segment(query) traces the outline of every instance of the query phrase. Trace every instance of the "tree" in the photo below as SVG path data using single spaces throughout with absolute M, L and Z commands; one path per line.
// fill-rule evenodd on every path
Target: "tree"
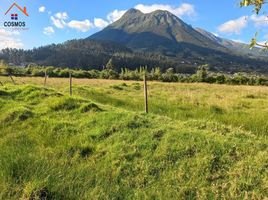
M 264 4 L 268 3 L 267 0 L 243 0 L 240 2 L 240 6 L 242 7 L 253 6 L 254 8 L 254 12 L 258 15 L 260 11 L 263 7 Z M 251 40 L 250 47 L 253 48 L 255 46 L 263 47 L 268 49 L 268 42 L 266 42 L 263 44 L 259 43 L 257 40 L 257 38 L 258 34 L 256 33 L 254 38 Z M 268 22 L 268 19 L 267 20 Z
M 115 67 L 113 62 L 112 58 L 110 58 L 106 65 L 106 69 L 109 70 L 114 70 Z
M 158 67 L 154 68 L 151 70 L 151 71 L 150 75 L 152 80 L 160 80 L 161 78 L 161 74 L 162 76 L 160 68 Z
M 0 68 L 1 72 L 7 75 L 11 75 L 14 74 L 15 70 L 15 68 L 14 67 L 10 67 L 4 60 L 1 60 L 0 63 Z
M 208 72 L 207 65 L 203 65 L 199 67 L 198 68 L 198 69 L 196 73 L 198 81 L 203 82 L 205 82 L 208 76 Z
M 166 71 L 166 73 L 162 74 L 162 81 L 165 82 L 177 82 L 178 80 L 178 75 L 177 77 L 174 73 L 174 69 L 172 68 L 168 68 Z

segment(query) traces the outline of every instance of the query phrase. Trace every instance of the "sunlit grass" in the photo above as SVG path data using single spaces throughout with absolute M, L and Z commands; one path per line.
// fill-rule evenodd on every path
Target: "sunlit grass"
M 265 199 L 268 195 L 268 143 L 267 139 L 268 99 L 268 88 L 260 87 L 196 84 L 170 84 L 149 82 L 149 115 L 143 114 L 143 82 L 128 82 L 105 80 L 74 79 L 74 94 L 71 98 L 68 94 L 68 79 L 49 79 L 47 89 L 42 86 L 43 80 L 39 78 L 14 78 L 19 85 L 13 86 L 6 77 L 0 77 L 5 86 L 0 88 L 0 199 L 248 199 Z M 25 85 L 30 83 L 35 85 Z

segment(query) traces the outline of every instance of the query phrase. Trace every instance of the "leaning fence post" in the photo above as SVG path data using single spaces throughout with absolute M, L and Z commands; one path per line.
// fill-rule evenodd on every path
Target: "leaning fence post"
M 70 96 L 72 96 L 72 76 L 71 72 L 69 72 L 69 76 L 70 90 Z
M 45 74 L 44 87 L 46 87 L 47 79 L 47 71 L 45 69 Z
M 5 85 L 0 81 L 0 85 L 3 86 Z
M 11 74 L 8 74 L 14 85 L 16 85 L 16 84 Z
M 145 109 L 145 113 L 148 113 L 148 96 L 147 87 L 147 83 L 146 74 L 144 74 L 144 97 Z

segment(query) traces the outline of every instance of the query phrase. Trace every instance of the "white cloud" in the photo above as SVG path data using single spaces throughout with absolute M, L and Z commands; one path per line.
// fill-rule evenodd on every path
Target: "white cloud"
M 1 39 L 0 37 L 0 49 L 11 48 L 15 48 L 19 49 L 23 48 L 24 44 L 20 41 L 22 40 L 11 38 L 5 39 Z
M 53 16 L 50 17 L 51 21 L 52 21 L 53 25 L 60 29 L 63 29 L 64 28 L 66 24 L 65 20 L 69 19 L 68 18 L 68 14 L 65 12 L 59 12 L 57 13 Z
M 103 28 L 109 25 L 109 22 L 106 21 L 100 18 L 95 18 L 94 21 L 94 26 L 98 28 Z
M 194 5 L 185 3 L 177 7 L 172 6 L 167 4 L 155 4 L 149 5 L 139 4 L 134 7 L 136 9 L 137 9 L 146 14 L 146 13 L 150 13 L 157 10 L 165 10 L 170 12 L 179 17 L 188 16 L 195 16 L 196 14 L 195 10 Z M 111 23 L 112 23 L 120 19 L 127 11 L 128 10 L 118 10 L 116 9 L 108 14 L 107 16 L 107 20 L 98 18 L 97 17 L 98 21 L 94 22 L 95 27 L 99 28 L 103 28 Z
M 92 28 L 93 28 L 93 24 L 88 20 L 87 19 L 83 21 L 81 21 L 73 20 L 68 23 L 68 27 L 75 29 L 79 31 L 86 32 Z
M 168 11 L 179 17 L 188 16 L 192 16 L 196 15 L 195 9 L 194 6 L 195 5 L 184 3 L 179 6 L 180 7 L 176 7 L 166 4 L 155 4 L 149 5 L 139 4 L 134 7 L 144 13 L 150 13 L 157 10 L 163 10 Z
M 46 9 L 45 6 L 41 6 L 39 9 L 39 12 L 43 13 L 43 11 L 44 13 Z
M 59 12 L 57 13 L 53 16 L 50 17 L 51 21 L 52 21 L 53 25 L 60 29 L 63 29 L 64 28 L 66 24 L 65 20 L 69 19 L 68 18 L 68 14 L 65 12 Z
M 68 27 L 76 29 L 80 31 L 85 32 L 95 27 L 96 28 L 103 28 L 116 21 L 120 19 L 127 11 L 128 10 L 118 10 L 116 9 L 108 14 L 106 18 L 107 19 L 98 18 L 94 18 L 94 22 L 93 24 L 87 19 L 83 21 L 71 20 L 73 21 L 67 22 L 65 21 L 69 18 L 67 13 L 65 12 L 61 12 L 57 13 L 53 16 L 51 16 L 51 19 L 54 26 L 61 29 Z M 166 10 L 174 14 L 179 17 L 188 16 L 192 16 L 196 15 L 194 5 L 185 3 L 177 7 L 172 6 L 167 4 L 157 4 L 149 5 L 139 4 L 134 7 L 144 13 L 149 13 L 158 10 Z
M 2 37 L 2 38 L 4 37 L 17 36 L 21 34 L 17 31 L 8 31 L 4 29 L 1 29 L 0 27 L 0 37 Z
M 107 20 L 108 18 L 109 23 L 112 23 L 120 19 L 127 11 L 128 10 L 115 10 L 113 11 L 107 15 Z
M 218 27 L 218 31 L 222 32 L 223 33 L 231 34 L 235 34 L 239 35 L 243 29 L 247 26 L 248 23 L 247 16 L 244 16 L 240 17 L 240 18 L 228 21 Z
M 258 44 L 267 46 L 268 44 L 268 42 L 266 41 L 259 41 Z
M 69 18 L 67 13 L 65 12 L 59 12 L 55 14 L 55 17 L 61 20 L 67 20 Z
M 86 32 L 95 26 L 87 19 L 81 21 L 77 20 L 72 20 L 68 22 L 69 17 L 67 13 L 65 12 L 59 12 L 55 14 L 56 15 L 50 17 L 51 20 L 53 25 L 58 28 L 61 29 L 67 28 L 67 27 L 78 30 L 79 31 Z
M 262 15 L 258 16 L 254 14 L 255 15 L 251 15 L 250 18 L 250 20 L 252 20 L 255 26 L 259 27 L 260 26 L 268 26 L 268 16 L 264 15 Z
M 0 28 L 0 49 L 9 48 L 23 48 L 24 45 L 18 37 L 21 34 L 17 31 L 9 31 Z
M 63 29 L 64 28 L 66 23 L 64 22 L 66 21 L 57 18 L 53 16 L 50 17 L 50 18 L 54 26 L 60 29 Z
M 43 33 L 46 35 L 51 35 L 55 33 L 54 29 L 52 28 L 54 27 L 48 26 L 50 27 L 45 27 Z

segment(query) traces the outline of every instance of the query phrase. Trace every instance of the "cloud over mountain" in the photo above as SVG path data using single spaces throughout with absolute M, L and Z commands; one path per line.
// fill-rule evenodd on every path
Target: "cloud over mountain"
M 247 20 L 247 16 L 242 16 L 242 17 L 232 20 L 230 20 L 224 23 L 218 27 L 218 31 L 224 33 L 231 34 L 235 34 L 239 35 L 243 29 L 247 26 L 248 22 Z

